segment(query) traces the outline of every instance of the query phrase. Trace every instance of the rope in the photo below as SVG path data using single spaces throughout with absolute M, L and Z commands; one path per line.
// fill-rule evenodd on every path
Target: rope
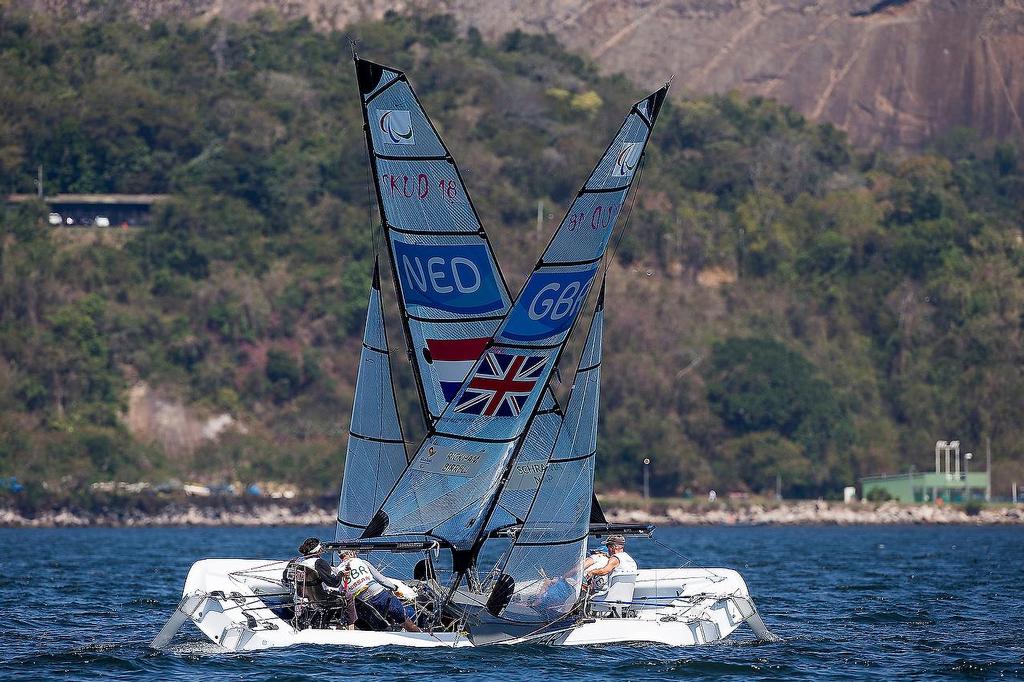
M 702 566 L 697 566 L 693 560 L 671 547 L 659 541 L 653 537 L 649 539 L 659 546 L 680 558 L 685 562 L 680 568 L 684 568 L 690 566 L 706 572 L 715 578 L 719 580 L 725 579 L 725 576 L 721 576 L 710 569 Z

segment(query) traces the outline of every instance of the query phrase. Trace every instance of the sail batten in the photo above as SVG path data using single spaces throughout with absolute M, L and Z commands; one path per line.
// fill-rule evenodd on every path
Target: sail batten
M 650 133 L 650 126 L 636 114 L 643 109 L 652 121 L 666 92 L 663 88 L 636 104 L 584 185 L 584 189 L 627 188 L 610 192 L 578 194 L 515 301 L 445 407 L 404 474 L 378 513 L 379 521 L 365 536 L 410 534 L 429 531 L 458 550 L 469 550 L 479 542 L 495 511 L 504 507 L 501 497 L 522 454 L 542 404 L 542 395 L 590 292 Z

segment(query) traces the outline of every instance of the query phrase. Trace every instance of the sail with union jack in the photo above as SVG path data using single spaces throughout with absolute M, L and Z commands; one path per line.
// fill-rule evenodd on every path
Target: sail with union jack
M 544 389 L 587 300 L 627 196 L 637 175 L 633 160 L 641 158 L 668 87 L 662 88 L 635 104 L 577 196 L 514 303 L 504 312 L 485 350 L 454 397 L 430 428 L 412 461 L 368 525 L 363 538 L 427 535 L 449 545 L 455 553 L 470 552 L 478 545 L 502 499 L 516 461 L 544 405 Z M 409 257 L 407 288 L 417 299 L 468 311 L 483 309 L 486 297 L 462 296 L 462 289 L 474 289 L 476 282 L 471 254 L 443 262 L 431 255 L 425 270 L 431 277 L 422 277 L 414 259 Z M 361 87 L 371 100 L 379 89 L 380 75 L 370 83 L 361 72 Z M 444 300 L 419 285 L 425 280 L 436 281 L 446 289 Z M 388 238 L 411 242 L 421 237 L 391 230 Z M 589 216 L 591 229 L 579 230 L 578 215 Z M 627 144 L 630 152 L 622 158 L 629 163 L 615 164 Z M 458 338 L 482 338 L 483 334 L 463 334 Z M 524 360 L 502 360 L 498 355 Z M 424 138 L 416 131 L 417 145 Z M 454 334 L 430 338 L 456 338 Z M 460 575 L 469 567 L 458 567 Z
M 518 417 L 542 373 L 547 361 L 546 357 L 493 352 L 487 352 L 476 372 L 469 381 L 464 392 L 454 408 L 457 413 L 504 417 Z

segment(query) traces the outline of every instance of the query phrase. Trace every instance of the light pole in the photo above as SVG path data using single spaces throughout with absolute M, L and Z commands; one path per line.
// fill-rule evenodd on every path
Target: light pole
M 967 452 L 964 456 L 964 496 L 968 502 L 971 498 L 969 475 L 969 463 L 973 457 L 973 453 Z
M 645 458 L 643 461 L 644 468 L 643 469 L 643 490 L 644 500 L 649 499 L 649 469 L 651 462 L 651 458 Z

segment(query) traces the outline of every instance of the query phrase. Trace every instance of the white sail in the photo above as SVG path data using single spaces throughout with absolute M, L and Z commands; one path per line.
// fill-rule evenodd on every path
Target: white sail
M 407 457 L 394 392 L 380 290 L 379 270 L 375 261 L 372 287 L 370 293 L 350 425 L 336 531 L 337 541 L 358 538 L 407 465 Z

